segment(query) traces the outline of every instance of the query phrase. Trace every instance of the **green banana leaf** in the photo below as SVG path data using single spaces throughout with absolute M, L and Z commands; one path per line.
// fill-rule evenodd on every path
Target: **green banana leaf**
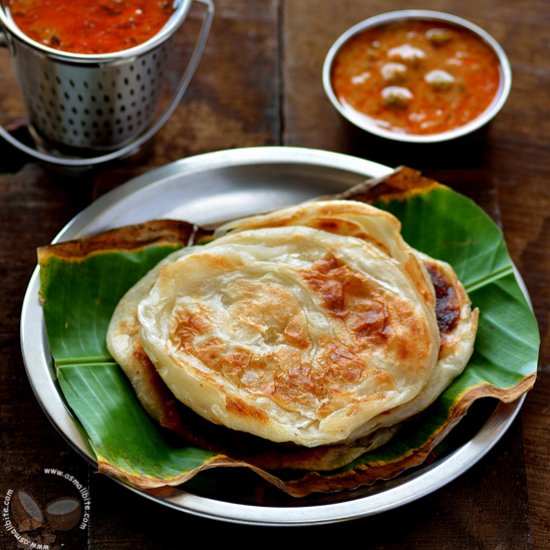
M 442 394 L 435 403 L 402 428 L 389 443 L 362 456 L 343 468 L 327 472 L 268 472 L 227 456 L 174 443 L 144 411 L 122 371 L 109 355 L 105 346 L 105 335 L 112 312 L 124 293 L 164 256 L 186 242 L 152 242 L 130 250 L 109 247 L 73 257 L 57 253 L 59 245 L 46 246 L 39 254 L 41 293 L 47 335 L 60 386 L 66 400 L 87 433 L 101 471 L 142 489 L 182 484 L 207 468 L 227 466 L 247 466 L 270 483 L 296 497 L 313 493 L 347 489 L 389 478 L 423 462 L 436 445 L 466 413 L 472 402 L 483 397 L 493 397 L 510 403 L 531 388 L 536 378 L 539 343 L 537 322 L 517 280 L 502 232 L 474 202 L 445 186 L 432 182 L 428 185 L 415 185 L 378 195 L 374 204 L 396 215 L 401 220 L 404 239 L 419 251 L 452 264 L 475 306 L 481 311 L 474 353 L 465 371 Z

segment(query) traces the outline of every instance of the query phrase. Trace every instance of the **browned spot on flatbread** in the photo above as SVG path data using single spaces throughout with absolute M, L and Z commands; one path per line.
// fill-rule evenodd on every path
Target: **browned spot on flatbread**
M 390 351 L 395 348 L 400 360 L 414 362 L 415 358 L 421 361 L 425 359 L 426 350 L 430 349 L 431 337 L 427 328 L 417 321 L 412 307 L 403 300 L 390 299 L 376 288 L 361 274 L 351 269 L 341 261 L 332 255 L 328 255 L 313 264 L 312 268 L 299 272 L 302 278 L 320 299 L 329 315 L 342 319 L 353 338 L 358 350 L 376 346 L 386 346 Z M 402 333 L 398 336 L 395 329 L 399 327 Z
M 367 285 L 364 277 L 352 270 L 334 256 L 329 255 L 314 263 L 311 269 L 302 271 L 302 277 L 310 287 L 321 299 L 331 315 L 345 320 L 352 331 L 359 339 L 368 338 L 383 344 L 386 340 L 390 331 L 389 322 L 389 312 L 381 297 L 371 288 Z
M 436 316 L 439 329 L 442 336 L 449 334 L 456 328 L 460 317 L 460 304 L 455 287 L 446 274 L 436 263 L 425 259 L 424 263 L 431 279 L 436 293 Z
M 236 416 L 246 418 L 252 418 L 265 424 L 269 423 L 269 417 L 267 413 L 262 410 L 250 405 L 239 398 L 227 395 L 225 405 L 228 412 Z
M 208 319 L 207 315 L 205 311 L 192 311 L 183 308 L 177 313 L 175 326 L 171 329 L 170 338 L 177 346 L 183 349 L 188 349 L 195 337 L 212 333 L 212 326 Z

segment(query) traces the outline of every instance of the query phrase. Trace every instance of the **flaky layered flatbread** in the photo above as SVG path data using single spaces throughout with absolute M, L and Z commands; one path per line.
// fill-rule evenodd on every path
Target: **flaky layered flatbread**
M 147 411 L 164 426 L 190 436 L 181 414 L 181 403 L 207 421 L 269 441 L 311 448 L 340 445 L 357 448 L 356 454 L 386 441 L 396 425 L 427 407 L 464 368 L 472 352 L 477 324 L 477 311 L 472 311 L 465 292 L 450 266 L 412 250 L 401 238 L 399 222 L 391 215 L 363 203 L 342 200 L 306 204 L 261 216 L 256 216 L 222 226 L 208 245 L 184 248 L 166 259 L 126 294 L 115 311 L 108 334 L 108 348 L 129 377 Z M 354 453 L 344 453 L 348 461 Z

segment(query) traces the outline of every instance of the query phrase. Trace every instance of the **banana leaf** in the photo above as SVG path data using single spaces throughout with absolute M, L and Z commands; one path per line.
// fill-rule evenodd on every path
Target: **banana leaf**
M 109 355 L 105 346 L 106 331 L 112 312 L 123 294 L 162 258 L 175 249 L 188 244 L 191 235 L 202 234 L 189 224 L 179 221 L 175 232 L 169 220 L 114 230 L 101 235 L 39 248 L 40 290 L 47 335 L 59 383 L 65 399 L 86 431 L 96 456 L 99 470 L 144 490 L 181 485 L 207 468 L 238 466 L 249 468 L 268 482 L 292 496 L 301 497 L 314 492 L 328 492 L 353 488 L 396 476 L 408 469 L 423 463 L 437 445 L 467 412 L 473 401 L 486 397 L 512 402 L 529 390 L 535 382 L 539 349 L 539 334 L 536 320 L 520 286 L 501 231 L 486 213 L 468 198 L 403 166 L 379 182 L 347 191 L 347 197 L 370 202 L 393 213 L 401 220 L 404 239 L 420 251 L 451 264 L 467 290 L 474 306 L 480 309 L 479 327 L 473 355 L 465 370 L 430 407 L 403 425 L 389 443 L 356 459 L 345 467 L 323 472 L 279 472 L 267 471 L 229 456 L 181 444 L 165 434 L 143 409 L 122 371 Z

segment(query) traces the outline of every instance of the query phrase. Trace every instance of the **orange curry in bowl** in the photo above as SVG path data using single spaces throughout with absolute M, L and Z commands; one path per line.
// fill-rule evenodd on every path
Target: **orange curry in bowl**
M 160 31 L 175 10 L 171 0 L 3 0 L 14 22 L 23 33 L 35 41 L 52 48 L 68 52 L 87 54 L 99 54 L 116 52 L 136 46 L 146 41 Z
M 409 19 L 364 29 L 344 43 L 336 55 L 332 64 L 331 81 L 334 93 L 344 108 L 353 111 L 354 116 L 363 117 L 370 123 L 391 132 L 421 135 L 437 134 L 458 128 L 474 120 L 492 104 L 499 90 L 501 79 L 499 60 L 490 46 L 469 30 L 440 21 Z

